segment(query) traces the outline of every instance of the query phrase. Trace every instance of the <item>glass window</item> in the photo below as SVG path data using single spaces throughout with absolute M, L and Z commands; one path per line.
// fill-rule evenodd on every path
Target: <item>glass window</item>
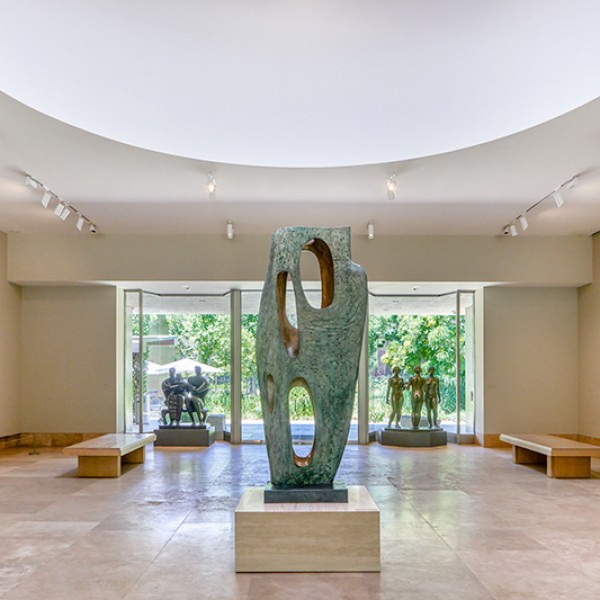
M 220 421 L 227 430 L 230 410 L 230 326 L 229 298 L 225 296 L 163 295 L 143 293 L 141 301 L 136 304 L 134 293 L 127 291 L 127 311 L 132 342 L 126 365 L 126 389 L 130 390 L 126 404 L 126 421 L 128 430 L 139 430 L 140 417 L 144 432 L 156 429 L 163 418 L 168 419 L 163 413 L 165 398 L 160 385 L 169 375 L 170 369 L 175 369 L 175 375 L 184 379 L 194 374 L 196 367 L 200 367 L 211 388 L 205 400 L 209 415 L 224 415 Z M 190 422 L 190 417 L 185 412 L 182 416 L 182 423 Z M 133 413 L 133 419 L 128 417 L 129 412 Z M 141 413 L 138 407 L 141 403 Z

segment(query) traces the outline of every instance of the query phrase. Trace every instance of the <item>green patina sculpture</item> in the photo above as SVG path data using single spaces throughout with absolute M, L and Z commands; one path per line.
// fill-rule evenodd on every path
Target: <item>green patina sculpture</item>
M 257 336 L 257 357 L 263 415 L 272 486 L 281 488 L 332 485 L 346 445 L 353 407 L 362 337 L 364 332 L 367 304 L 367 281 L 365 271 L 350 260 L 350 228 L 335 228 L 288 227 L 277 230 L 273 235 L 268 270 L 261 298 Z M 292 443 L 288 396 L 291 388 L 303 386 L 311 398 L 315 423 L 315 431 L 312 449 L 305 458 L 295 453 Z M 300 256 L 303 250 L 312 252 L 318 260 L 321 276 L 321 308 L 314 308 L 309 304 L 302 288 L 300 269 Z M 286 311 L 286 292 L 289 280 L 293 285 L 298 327 L 289 322 Z

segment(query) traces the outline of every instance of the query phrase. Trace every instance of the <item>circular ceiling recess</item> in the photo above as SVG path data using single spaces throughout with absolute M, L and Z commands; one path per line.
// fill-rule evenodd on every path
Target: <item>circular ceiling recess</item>
M 106 0 L 97 3 L 57 0 L 38 2 L 7 0 L 2 3 L 0 90 L 29 106 L 78 128 L 138 147 L 208 161 L 271 167 L 330 167 L 392 162 L 457 150 L 508 135 L 557 117 L 599 96 L 600 48 L 600 4 L 594 0 L 551 1 L 525 0 L 499 2 L 420 0 L 287 0 L 167 2 L 163 0 Z

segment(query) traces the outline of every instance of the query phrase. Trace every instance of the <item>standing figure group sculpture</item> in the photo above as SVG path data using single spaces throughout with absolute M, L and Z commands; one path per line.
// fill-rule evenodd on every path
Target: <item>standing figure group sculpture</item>
M 429 429 L 439 429 L 438 414 L 438 406 L 441 399 L 440 392 L 439 378 L 435 377 L 435 367 L 429 367 L 429 375 L 425 380 L 421 375 L 421 368 L 418 364 L 414 369 L 414 374 L 406 383 L 400 374 L 400 367 L 394 366 L 392 370 L 393 374 L 388 380 L 386 395 L 386 402 L 391 403 L 392 411 L 389 419 L 388 428 L 392 426 L 394 420 L 396 428 L 401 428 L 400 424 L 404 402 L 404 389 L 411 390 L 411 418 L 413 430 L 419 430 L 423 403 L 426 407 Z
M 171 426 L 179 426 L 184 406 L 192 422 L 192 426 L 205 427 L 205 423 L 208 412 L 204 402 L 209 390 L 208 380 L 202 374 L 201 366 L 195 366 L 195 375 L 188 377 L 186 382 L 177 372 L 175 368 L 169 368 L 169 376 L 160 385 L 165 398 L 165 407 L 161 411 L 161 424 Z M 195 421 L 195 413 L 198 418 L 198 425 Z M 167 424 L 167 414 L 170 418 Z

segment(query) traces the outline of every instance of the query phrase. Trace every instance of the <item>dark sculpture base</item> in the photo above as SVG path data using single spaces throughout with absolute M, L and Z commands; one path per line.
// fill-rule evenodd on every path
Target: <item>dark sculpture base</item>
M 154 431 L 157 439 L 154 443 L 155 446 L 199 446 L 206 447 L 212 445 L 215 441 L 215 428 L 209 427 L 173 426 L 160 426 L 160 428 Z
M 269 482 L 265 485 L 264 492 L 264 503 L 348 503 L 348 490 L 346 486 L 343 482 L 334 482 L 333 485 L 312 486 L 308 486 L 300 488 L 276 488 Z
M 161 424 L 159 425 L 159 429 L 175 429 L 179 430 L 184 429 L 205 429 L 207 428 L 206 424 L 193 425 L 190 423 L 184 424 L 167 424 L 169 425 Z
M 378 432 L 378 442 L 383 445 L 399 446 L 406 447 L 435 447 L 447 445 L 447 434 L 445 430 L 441 429 L 420 429 L 418 430 L 386 428 Z

